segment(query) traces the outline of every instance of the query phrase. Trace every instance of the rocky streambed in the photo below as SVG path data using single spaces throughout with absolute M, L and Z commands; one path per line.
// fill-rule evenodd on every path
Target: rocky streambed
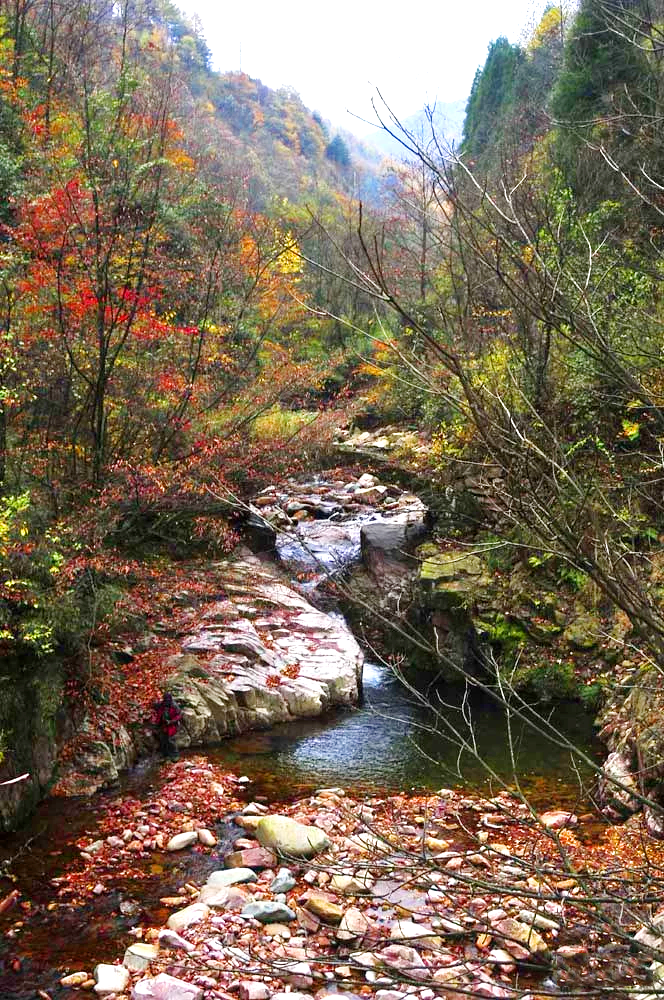
M 75 997 L 88 991 L 111 1000 L 300 1000 L 327 996 L 395 1000 L 472 996 L 527 1000 L 554 995 L 648 996 L 648 969 L 662 944 L 651 906 L 633 901 L 640 877 L 616 877 L 615 858 L 634 845 L 626 835 L 587 839 L 587 818 L 561 809 L 534 814 L 526 803 L 505 792 L 489 798 L 442 789 L 433 794 L 358 797 L 340 788 L 321 789 L 298 801 L 266 804 L 245 781 L 228 774 L 202 757 L 168 765 L 159 788 L 137 800 L 127 799 L 103 809 L 93 837 L 78 837 L 79 859 L 67 874 L 50 880 L 37 901 L 25 901 L 7 935 L 16 958 L 6 961 L 2 981 L 7 996 Z M 148 913 L 138 900 L 123 942 L 98 940 L 94 960 L 82 962 L 72 939 L 62 940 L 58 980 L 30 982 L 31 993 L 23 989 L 21 948 L 29 950 L 31 930 L 48 911 L 61 911 L 63 921 L 111 893 L 147 860 L 160 870 L 150 877 L 161 897 Z M 220 818 L 233 821 L 234 834 L 219 842 Z M 600 892 L 607 901 L 606 910 L 597 902 Z

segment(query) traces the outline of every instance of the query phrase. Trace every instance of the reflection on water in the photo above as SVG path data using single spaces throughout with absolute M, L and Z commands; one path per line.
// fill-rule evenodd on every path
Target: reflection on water
M 589 767 L 575 770 L 569 750 L 546 739 L 541 732 L 520 721 L 511 721 L 511 749 L 504 709 L 487 696 L 474 694 L 466 700 L 461 692 L 443 694 L 429 691 L 429 700 L 437 705 L 436 712 L 421 704 L 415 695 L 409 694 L 387 668 L 367 663 L 364 670 L 364 700 L 360 710 L 341 712 L 327 718 L 289 723 L 263 733 L 253 733 L 225 742 L 221 748 L 208 752 L 212 758 L 252 777 L 266 794 L 277 797 L 332 785 L 379 791 L 460 786 L 488 789 L 487 773 L 492 772 L 510 785 L 515 782 L 512 755 L 520 783 L 537 804 L 572 804 L 581 797 L 580 780 L 587 785 L 591 778 Z M 567 738 L 590 756 L 594 756 L 592 721 L 579 705 L 571 703 L 548 715 Z M 491 786 L 498 790 L 498 780 Z

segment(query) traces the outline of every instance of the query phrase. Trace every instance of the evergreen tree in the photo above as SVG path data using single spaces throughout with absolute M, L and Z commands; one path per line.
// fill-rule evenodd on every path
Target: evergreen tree
M 340 135 L 336 135 L 326 148 L 326 157 L 343 168 L 349 167 L 351 162 L 350 154 L 346 143 Z

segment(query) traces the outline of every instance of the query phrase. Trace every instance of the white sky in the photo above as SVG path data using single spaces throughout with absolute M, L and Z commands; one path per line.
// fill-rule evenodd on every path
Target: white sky
M 397 116 L 412 114 L 434 100 L 451 101 L 467 97 L 476 68 L 484 62 L 489 42 L 503 34 L 515 42 L 546 4 L 536 0 L 402 0 L 397 4 L 392 0 L 250 0 L 174 0 L 185 13 L 199 15 L 206 40 L 212 52 L 214 68 L 224 71 L 240 69 L 271 87 L 294 86 L 310 110 L 317 110 L 333 122 L 361 135 L 371 130 L 348 113 L 372 119 L 371 98 L 378 88 Z

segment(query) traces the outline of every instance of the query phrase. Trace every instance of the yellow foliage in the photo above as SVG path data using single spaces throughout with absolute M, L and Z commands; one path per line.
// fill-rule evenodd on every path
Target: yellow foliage
M 550 42 L 555 35 L 560 35 L 562 28 L 562 15 L 560 6 L 556 5 L 548 8 L 544 13 L 538 25 L 534 31 L 528 47 L 531 52 Z

